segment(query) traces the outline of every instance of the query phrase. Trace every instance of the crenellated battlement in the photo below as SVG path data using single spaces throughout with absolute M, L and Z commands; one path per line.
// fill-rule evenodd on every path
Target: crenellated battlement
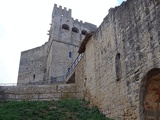
M 56 15 L 65 17 L 70 18 L 71 16 L 71 9 L 66 10 L 68 9 L 66 7 L 62 8 L 62 6 L 57 6 L 57 4 L 54 4 L 54 8 L 53 11 L 52 16 L 55 16 Z
M 83 20 L 74 19 L 72 16 L 72 11 L 71 9 L 67 9 L 65 6 L 64 8 L 61 6 L 56 5 L 58 4 L 54 4 L 54 6 L 52 16 L 52 18 L 53 16 L 52 21 L 55 17 L 57 22 L 61 21 L 63 22 L 61 22 L 62 26 L 64 24 L 66 24 L 70 27 L 74 26 L 78 27 L 79 30 L 81 27 L 86 28 L 89 30 L 88 33 L 90 30 L 94 31 L 92 30 L 96 30 L 97 26 L 93 24 L 86 22 L 81 21 Z M 59 18 L 59 21 L 58 20 L 57 18 Z
M 82 27 L 87 28 L 94 31 L 95 29 L 96 31 L 97 26 L 93 24 L 86 22 L 84 22 L 81 20 L 76 19 L 72 18 L 72 20 L 74 24 L 78 24 L 78 26 L 84 26 Z

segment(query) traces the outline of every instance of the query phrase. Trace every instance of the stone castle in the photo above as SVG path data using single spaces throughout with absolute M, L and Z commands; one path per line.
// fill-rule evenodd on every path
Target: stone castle
M 92 31 L 95 31 L 97 27 L 95 25 L 88 23 L 83 23 L 82 21 L 74 20 L 71 15 L 71 9 L 67 10 L 65 7 L 64 9 L 60 6 L 58 7 L 55 3 L 52 15 L 52 21 L 50 29 L 48 34 L 49 36 L 49 40 L 43 46 L 39 47 L 26 51 L 22 52 L 21 55 L 19 70 L 18 80 L 18 84 L 24 84 L 28 83 L 32 84 L 47 83 L 52 83 L 60 81 L 64 81 L 66 74 L 70 67 L 70 66 L 74 61 L 78 55 L 78 51 L 80 44 L 84 38 L 86 34 Z
M 44 100 L 59 99 L 69 97 L 83 98 L 90 101 L 91 105 L 95 105 L 108 117 L 117 120 L 160 120 L 160 26 L 160 0 L 128 0 L 117 7 L 110 9 L 108 14 L 98 28 L 94 25 L 89 23 L 85 23 L 71 18 L 71 10 L 62 9 L 61 7 L 54 6 L 51 28 L 49 32 L 49 40 L 43 46 L 22 52 L 20 63 L 18 81 L 18 85 L 14 87 L 1 87 L 1 98 L 21 100 Z

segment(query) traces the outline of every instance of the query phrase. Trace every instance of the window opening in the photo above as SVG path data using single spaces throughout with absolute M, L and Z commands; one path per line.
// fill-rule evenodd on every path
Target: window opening
M 33 79 L 35 79 L 35 75 L 33 75 Z
M 81 33 L 82 35 L 86 35 L 87 33 L 87 31 L 86 30 L 82 30 Z
M 73 53 L 69 52 L 69 57 L 72 58 L 72 54 Z
M 79 32 L 78 28 L 74 27 L 72 28 L 72 32 L 79 33 Z
M 116 74 L 117 81 L 119 81 L 121 78 L 121 63 L 120 58 L 120 54 L 119 52 L 116 56 L 115 60 L 115 64 Z
M 69 26 L 67 24 L 63 24 L 62 27 L 62 29 L 69 30 Z

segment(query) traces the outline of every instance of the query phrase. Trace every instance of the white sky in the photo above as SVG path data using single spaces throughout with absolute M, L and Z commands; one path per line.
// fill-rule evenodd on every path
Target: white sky
M 62 7 L 66 7 L 72 9 L 72 17 L 81 20 L 95 24 L 99 26 L 103 19 L 108 13 L 109 8 L 114 7 L 120 4 L 120 3 L 125 0 L 102 0 L 96 1 L 98 0 L 92 1 L 94 0 L 78 0 L 80 1 L 74 0 L 0 0 L 0 83 L 16 83 L 17 81 L 18 71 L 20 56 L 21 51 L 27 50 L 36 47 L 40 46 L 46 42 L 47 40 L 48 42 L 48 37 L 47 32 L 50 28 L 49 23 L 51 23 L 51 16 L 53 8 L 53 7 L 55 3 L 62 6 Z

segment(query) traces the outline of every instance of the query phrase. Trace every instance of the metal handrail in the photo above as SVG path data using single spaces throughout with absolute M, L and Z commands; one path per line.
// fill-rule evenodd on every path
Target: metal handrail
M 83 54 L 79 54 L 75 60 L 71 65 L 71 66 L 68 70 L 66 74 L 66 78 L 69 76 L 78 63 L 79 63 L 83 56 Z
M 62 76 L 54 77 L 51 77 L 51 79 L 42 80 L 34 82 L 22 83 L 0 83 L 0 86 L 21 86 L 26 85 L 24 86 L 29 85 L 48 85 L 57 83 L 61 83 L 61 82 L 65 81 L 66 77 L 66 75 Z

